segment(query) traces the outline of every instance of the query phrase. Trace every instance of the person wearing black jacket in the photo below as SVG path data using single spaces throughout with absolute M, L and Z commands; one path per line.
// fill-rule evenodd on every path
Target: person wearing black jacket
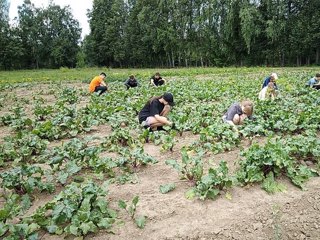
M 150 78 L 150 84 L 153 86 L 161 86 L 165 84 L 166 82 L 166 80 L 161 77 L 159 72 L 158 71 L 155 75 Z
M 124 83 L 127 88 L 127 89 L 136 87 L 140 86 L 139 82 L 137 80 L 134 76 L 135 75 L 130 75 L 128 79 L 127 79 L 125 83 Z

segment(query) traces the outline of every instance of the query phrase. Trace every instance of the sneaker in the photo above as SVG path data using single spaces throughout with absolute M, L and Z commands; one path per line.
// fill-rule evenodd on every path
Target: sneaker
M 161 126 L 159 126 L 158 128 L 157 126 L 157 131 L 166 131 L 166 132 L 168 131 Z

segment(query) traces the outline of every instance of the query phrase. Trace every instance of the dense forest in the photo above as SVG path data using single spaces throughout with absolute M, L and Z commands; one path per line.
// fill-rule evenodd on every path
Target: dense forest
M 314 0 L 94 0 L 92 8 L 84 18 L 88 18 L 91 32 L 81 41 L 81 29 L 77 20 L 73 17 L 70 7 L 61 7 L 51 2 L 47 8 L 36 8 L 30 0 L 25 0 L 23 4 L 18 7 L 18 16 L 13 22 L 8 20 L 9 0 L 0 0 L 0 70 L 17 69 L 99 66 L 122 67 L 177 67 L 200 66 L 295 66 L 320 64 L 320 0 Z

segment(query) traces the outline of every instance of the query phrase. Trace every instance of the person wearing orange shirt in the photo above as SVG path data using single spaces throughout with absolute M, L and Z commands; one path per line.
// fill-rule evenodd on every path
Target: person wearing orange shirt
M 107 85 L 104 81 L 105 77 L 106 79 L 106 75 L 103 71 L 99 76 L 94 77 L 91 81 L 89 86 L 89 90 L 91 93 L 94 92 L 100 92 L 99 95 L 100 95 L 107 91 L 108 89 Z

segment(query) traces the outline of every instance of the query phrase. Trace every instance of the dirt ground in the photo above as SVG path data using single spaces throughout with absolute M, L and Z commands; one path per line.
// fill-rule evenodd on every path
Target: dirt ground
M 186 181 L 180 180 L 177 172 L 172 167 L 165 165 L 165 160 L 172 159 L 179 159 L 181 147 L 197 140 L 198 136 L 185 132 L 182 137 L 177 137 L 177 142 L 173 152 L 161 152 L 161 146 L 156 146 L 152 143 L 144 144 L 144 151 L 157 159 L 158 163 L 140 169 L 137 175 L 138 182 L 134 184 L 129 183 L 122 185 L 113 184 L 109 186 L 109 200 L 115 204 L 120 198 L 129 201 L 138 194 L 140 198 L 137 209 L 136 215 L 143 215 L 147 217 L 145 229 L 139 229 L 131 219 L 123 213 L 119 215 L 125 219 L 124 223 L 115 224 L 111 233 L 101 231 L 94 235 L 88 235 L 85 239 L 103 240 L 160 239 L 175 239 L 198 240 L 215 239 L 220 240 L 235 239 L 244 240 L 281 239 L 285 240 L 294 239 L 302 240 L 303 239 L 316 240 L 320 239 L 320 178 L 314 178 L 306 183 L 307 190 L 303 191 L 295 187 L 286 179 L 280 179 L 287 187 L 287 191 L 271 195 L 262 190 L 259 185 L 255 185 L 244 187 L 234 187 L 227 194 L 232 196 L 227 198 L 225 194 L 220 195 L 216 200 L 189 200 L 183 195 L 190 187 Z M 204 160 L 211 163 L 218 164 L 221 159 L 225 159 L 231 172 L 236 170 L 240 152 L 239 148 L 217 155 L 207 155 Z M 33 209 L 37 206 L 41 206 L 53 198 L 57 193 L 52 195 L 44 194 L 38 196 L 34 203 Z M 160 193 L 159 186 L 168 183 L 176 183 L 176 189 L 166 194 Z M 11 133 L 9 128 L 0 126 L 0 144 L 4 141 L 4 137 Z M 64 239 L 62 237 L 45 234 L 40 239 Z M 17 90 L 18 97 L 31 97 L 31 94 Z M 248 147 L 248 141 L 243 141 L 243 147 Z M 0 115 L 7 111 L 6 107 L 0 111 Z M 260 138 L 259 142 L 263 143 L 266 139 Z M 55 101 L 51 95 L 49 101 Z M 107 130 L 102 134 L 107 134 Z

